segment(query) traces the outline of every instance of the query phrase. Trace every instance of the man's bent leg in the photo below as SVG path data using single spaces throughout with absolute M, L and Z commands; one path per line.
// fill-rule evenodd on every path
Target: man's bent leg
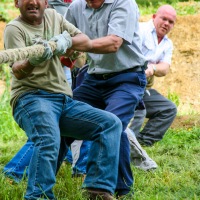
M 121 74 L 107 80 L 97 80 L 93 75 L 87 75 L 82 85 L 74 91 L 74 97 L 84 102 L 86 102 L 94 106 L 99 108 L 104 109 L 118 116 L 121 121 L 123 126 L 123 130 L 125 130 L 130 120 L 134 116 L 134 111 L 140 100 L 141 100 L 144 93 L 144 88 L 146 84 L 146 78 L 144 73 L 138 72 L 140 73 L 129 73 Z M 115 191 L 119 195 L 123 195 L 129 193 L 133 184 L 133 178 L 131 169 L 130 164 L 130 149 L 127 135 L 124 131 L 121 136 L 120 147 L 120 155 L 119 170 L 118 183 Z
M 28 181 L 28 185 L 25 197 L 25 199 L 38 199 L 43 197 L 51 199 L 54 199 L 54 195 L 52 189 L 55 183 L 55 177 L 57 166 L 57 161 L 59 153 L 60 143 L 59 119 L 63 101 L 63 95 L 52 94 L 42 91 L 32 92 L 23 95 L 17 102 L 14 111 L 14 117 L 19 126 L 23 129 L 34 144 L 34 148 L 32 157 L 29 166 Z
M 108 112 L 97 109 L 87 104 L 73 100 L 70 98 L 66 97 L 66 105 L 65 110 L 60 121 L 60 126 L 62 135 L 64 136 L 74 137 L 79 140 L 91 140 L 92 142 L 87 164 L 86 173 L 87 174 L 83 184 L 83 188 L 95 189 L 99 189 L 108 191 L 113 194 L 116 187 L 118 170 L 119 152 L 120 139 L 122 128 L 120 120 L 114 115 Z
M 128 128 L 127 128 L 125 132 L 127 133 L 130 144 L 131 152 L 131 162 L 132 162 L 134 166 L 138 168 L 146 171 L 150 170 L 155 169 L 158 167 L 155 161 L 151 159 L 144 149 L 141 146 L 137 140 L 134 133 Z
M 146 124 L 142 131 L 137 135 L 138 141 L 142 144 L 149 146 L 153 145 L 156 142 L 161 140 L 168 129 L 172 123 L 176 115 L 177 111 L 176 105 L 153 89 L 149 90 L 150 95 L 149 95 L 145 93 L 145 94 L 143 99 L 146 107 L 147 112 L 147 116 L 145 116 L 149 119 Z
M 129 124 L 129 128 L 133 131 L 136 137 L 138 136 L 136 135 L 138 135 L 143 124 L 144 120 L 146 116 L 146 109 L 141 109 L 143 110 L 135 110 L 134 115 L 134 116 L 131 120 Z
M 116 77 L 117 81 L 121 79 L 124 80 L 130 80 L 122 83 L 120 85 L 107 93 L 105 93 L 107 98 L 106 101 L 107 105 L 106 110 L 116 115 L 121 120 L 123 127 L 123 132 L 121 137 L 120 150 L 119 171 L 118 182 L 116 192 L 118 196 L 122 196 L 127 194 L 131 191 L 129 195 L 133 194 L 132 187 L 133 183 L 133 179 L 131 167 L 130 162 L 130 146 L 128 138 L 125 130 L 127 127 L 134 114 L 135 109 L 142 97 L 144 93 L 145 79 L 145 75 L 142 73 L 132 73 L 129 78 L 126 74 L 122 74 Z M 139 78 L 140 83 L 136 84 Z

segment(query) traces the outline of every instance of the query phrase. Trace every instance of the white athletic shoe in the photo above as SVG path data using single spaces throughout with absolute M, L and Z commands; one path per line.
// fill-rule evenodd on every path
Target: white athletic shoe
M 126 132 L 130 143 L 131 155 L 131 161 L 135 167 L 136 167 L 143 170 L 147 171 L 152 170 L 154 170 L 159 167 L 158 166 L 154 160 L 149 157 L 147 153 L 141 146 L 137 140 L 134 133 L 133 132 L 130 128 L 127 128 L 125 132 Z
M 143 170 L 146 171 L 154 170 L 158 168 L 158 166 L 155 161 L 150 158 L 149 158 L 145 160 L 139 159 L 135 158 L 137 159 L 132 159 L 132 161 L 135 167 Z

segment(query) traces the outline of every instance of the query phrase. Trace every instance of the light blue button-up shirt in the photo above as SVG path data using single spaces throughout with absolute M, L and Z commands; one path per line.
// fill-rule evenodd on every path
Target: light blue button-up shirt
M 93 74 L 91 73 L 101 74 L 105 73 L 118 72 L 127 69 L 135 67 L 140 65 L 144 65 L 146 59 L 143 55 L 141 49 L 141 40 L 139 36 L 138 8 L 136 2 L 133 0 L 105 0 L 102 6 L 98 9 L 89 8 L 86 4 L 86 0 L 75 0 L 69 7 L 67 11 L 65 16 L 67 20 L 73 24 L 92 39 L 104 37 L 110 34 L 114 34 L 124 39 L 123 43 L 119 49 L 116 53 L 100 54 L 88 53 L 89 67 L 88 73 Z
M 152 20 L 151 20 L 147 22 L 141 22 L 139 26 L 140 28 L 140 33 L 142 41 L 142 51 L 149 63 L 153 63 L 155 64 L 160 62 L 164 62 L 169 64 L 170 66 L 171 64 L 172 55 L 173 49 L 173 45 L 171 40 L 165 35 L 161 42 L 158 45 L 158 41 L 155 27 Z

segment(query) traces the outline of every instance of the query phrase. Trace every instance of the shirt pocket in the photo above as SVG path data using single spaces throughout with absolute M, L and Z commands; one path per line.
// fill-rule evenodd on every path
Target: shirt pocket
M 154 49 L 154 44 L 152 44 L 149 40 L 145 40 L 142 45 L 142 51 L 145 56 L 148 52 L 152 52 Z

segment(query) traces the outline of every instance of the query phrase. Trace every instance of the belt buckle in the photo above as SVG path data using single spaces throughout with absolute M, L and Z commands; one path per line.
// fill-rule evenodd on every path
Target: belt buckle
M 109 78 L 109 74 L 102 74 L 103 79 L 105 80 Z

